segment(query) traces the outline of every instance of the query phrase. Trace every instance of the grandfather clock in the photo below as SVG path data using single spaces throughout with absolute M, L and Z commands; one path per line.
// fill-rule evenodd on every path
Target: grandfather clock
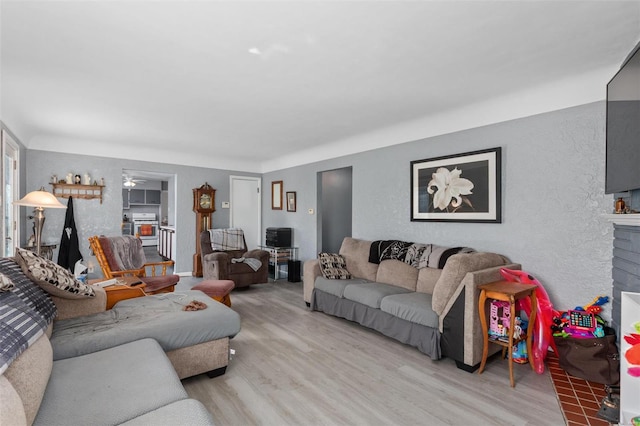
M 193 210 L 196 214 L 196 252 L 193 257 L 193 270 L 192 275 L 198 277 L 203 277 L 200 241 L 200 235 L 202 231 L 210 230 L 211 224 L 211 216 L 215 209 L 215 190 L 207 182 L 203 186 L 193 189 L 193 199 L 194 201 Z

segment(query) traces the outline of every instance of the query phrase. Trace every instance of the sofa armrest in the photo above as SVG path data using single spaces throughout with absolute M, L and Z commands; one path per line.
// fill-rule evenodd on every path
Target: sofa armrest
M 52 296 L 51 297 L 57 308 L 57 314 L 56 319 L 59 320 L 76 317 L 83 316 L 105 311 L 107 302 L 106 292 L 102 287 L 94 286 L 95 296 L 96 297 L 79 299 L 68 299 Z
M 269 262 L 270 254 L 268 251 L 259 249 L 254 249 L 249 251 L 244 254 L 244 257 L 253 258 L 255 258 L 259 260 L 264 264 Z
M 463 327 L 461 331 L 463 334 L 464 358 L 463 362 L 469 366 L 477 365 L 481 361 L 483 348 L 483 338 L 480 321 L 480 317 L 478 301 L 480 292 L 478 288 L 479 285 L 502 280 L 500 272 L 500 268 L 517 269 L 521 269 L 521 264 L 508 263 L 508 264 L 496 266 L 467 273 L 456 289 L 453 295 L 449 300 L 439 318 L 439 328 L 442 333 L 447 316 L 458 299 L 462 298 L 461 302 L 464 304 Z M 492 352 L 496 351 L 500 348 L 496 347 Z
M 305 303 L 310 304 L 316 278 L 322 275 L 318 259 L 313 259 L 305 261 L 303 269 L 303 296 Z

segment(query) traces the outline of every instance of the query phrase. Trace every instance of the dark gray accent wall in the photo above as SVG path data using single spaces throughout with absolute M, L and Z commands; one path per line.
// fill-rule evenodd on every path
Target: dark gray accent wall
M 589 303 L 596 295 L 611 294 L 611 271 L 613 226 L 600 216 L 613 210 L 613 196 L 604 194 L 605 166 L 605 101 L 571 108 L 382 148 L 263 174 L 266 185 L 273 180 L 284 180 L 285 191 L 298 191 L 298 212 L 270 211 L 269 194 L 264 194 L 263 226 L 293 227 L 302 260 L 316 257 L 318 230 L 314 214 L 309 214 L 308 209 L 318 210 L 316 186 L 318 172 L 345 167 L 353 168 L 353 237 L 371 240 L 394 239 L 451 246 L 469 246 L 481 251 L 498 252 L 519 263 L 543 283 L 557 309 L 564 310 Z M 410 222 L 410 161 L 473 151 L 502 146 L 502 224 Z M 610 306 L 605 306 L 604 316 L 610 315 Z
M 344 238 L 352 236 L 352 169 L 349 167 L 339 169 L 319 172 L 319 193 L 318 215 L 321 228 L 321 238 L 319 251 L 334 253 L 338 252 Z

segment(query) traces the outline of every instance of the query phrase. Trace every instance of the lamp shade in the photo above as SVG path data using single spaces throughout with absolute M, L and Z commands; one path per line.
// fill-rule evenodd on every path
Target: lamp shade
M 43 189 L 39 190 L 33 191 L 25 195 L 22 199 L 13 202 L 13 204 L 23 206 L 28 206 L 46 208 L 66 208 L 66 206 L 60 203 L 54 195 L 48 192 Z

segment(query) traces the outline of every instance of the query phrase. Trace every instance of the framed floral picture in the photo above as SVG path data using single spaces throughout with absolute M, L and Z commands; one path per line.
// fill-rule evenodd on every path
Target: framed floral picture
M 501 223 L 501 147 L 416 161 L 411 161 L 411 221 L 479 222 L 490 223 Z

